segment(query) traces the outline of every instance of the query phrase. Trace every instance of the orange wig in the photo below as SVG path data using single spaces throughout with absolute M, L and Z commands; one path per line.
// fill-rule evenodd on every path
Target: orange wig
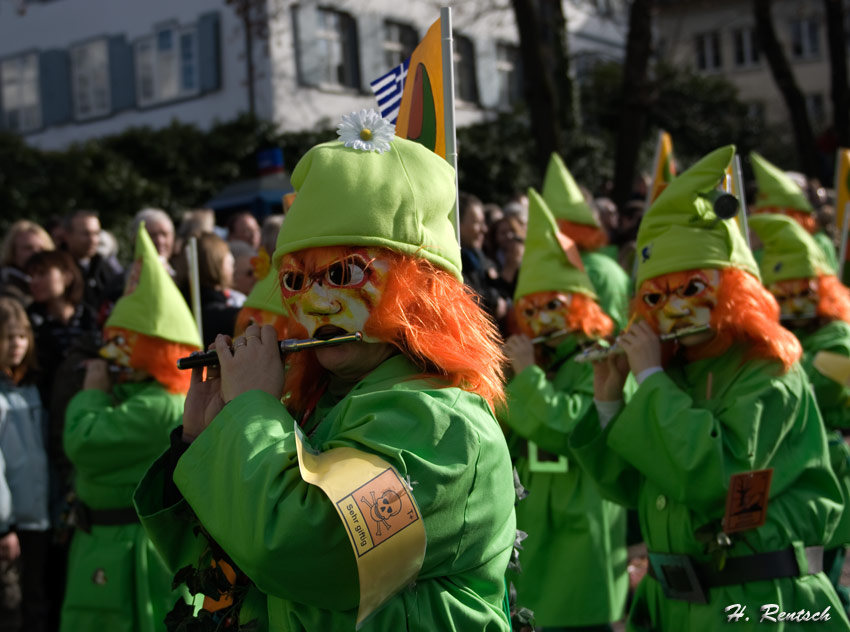
M 822 276 L 818 278 L 818 296 L 817 315 L 833 320 L 841 320 L 850 324 L 850 290 L 841 283 L 835 275 L 828 276 Z
M 600 338 L 610 335 L 614 329 L 614 323 L 591 297 L 581 293 L 572 293 L 565 321 L 566 326 L 569 331 L 582 333 L 589 338 Z M 545 304 L 559 296 L 562 292 L 549 291 L 545 292 L 537 292 L 520 297 L 515 303 L 514 312 L 515 321 L 520 332 L 530 337 L 534 336 L 523 313 L 526 307 L 532 302 L 538 305 Z
M 717 334 L 711 341 L 686 350 L 690 361 L 721 355 L 734 343 L 744 343 L 748 348 L 745 357 L 749 359 L 756 358 L 772 359 L 782 364 L 785 372 L 801 357 L 802 349 L 798 340 L 793 334 L 779 324 L 779 306 L 772 294 L 752 275 L 742 270 L 731 267 L 722 270 L 717 296 L 717 303 L 712 311 L 711 324 Z M 641 300 L 639 291 L 632 308 L 658 331 L 656 314 Z M 658 276 L 655 281 L 666 278 L 694 272 L 687 271 Z M 664 357 L 671 356 L 669 347 Z
M 199 350 L 193 346 L 166 340 L 117 327 L 109 327 L 104 332 L 104 338 L 108 339 L 120 335 L 126 340 L 133 340 L 129 362 L 131 368 L 142 370 L 148 373 L 171 393 L 179 393 L 186 394 L 189 390 L 191 375 L 191 371 L 184 371 L 177 368 L 177 360 Z
M 288 317 L 270 311 L 252 307 L 243 306 L 237 316 L 234 331 L 234 338 L 243 335 L 248 326 L 255 324 L 262 326 L 269 324 L 273 326 L 277 332 L 279 339 L 286 339 L 287 335 L 287 327 Z
M 492 408 L 505 401 L 502 389 L 504 357 L 501 351 L 499 334 L 494 324 L 476 302 L 470 290 L 451 275 L 422 258 L 406 255 L 387 249 L 380 249 L 391 265 L 386 286 L 364 327 L 365 334 L 392 344 L 421 369 L 423 375 L 438 378 L 453 386 L 480 394 Z M 302 412 L 312 404 L 308 393 L 315 393 L 328 376 L 318 363 L 312 350 L 289 355 L 284 391 L 285 402 L 294 412 Z M 281 269 L 285 270 L 291 261 L 308 275 L 318 260 L 328 261 L 328 257 L 341 259 L 358 251 L 354 247 L 334 246 L 309 249 L 287 256 L 288 261 L 282 261 Z M 307 332 L 293 317 L 288 322 L 289 335 L 306 336 Z
M 603 229 L 598 227 L 562 220 L 557 220 L 558 227 L 561 232 L 575 242 L 578 248 L 582 251 L 594 251 L 608 244 L 608 236 Z
M 814 213 L 807 212 L 783 207 L 763 207 L 753 211 L 754 214 L 765 213 L 775 213 L 785 215 L 795 220 L 800 225 L 810 234 L 815 234 L 818 230 L 817 222 Z

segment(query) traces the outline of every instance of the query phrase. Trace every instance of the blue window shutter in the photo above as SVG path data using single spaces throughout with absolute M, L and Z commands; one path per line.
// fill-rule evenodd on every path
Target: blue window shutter
M 109 71 L 111 95 L 111 108 L 113 112 L 129 109 L 135 106 L 135 75 L 133 47 L 129 44 L 124 35 L 110 37 L 108 42 L 109 54 Z
M 220 58 L 220 19 L 218 11 L 200 15 L 197 26 L 199 76 L 200 80 L 199 86 L 202 93 L 210 92 L 220 89 L 221 85 Z
M 299 84 L 307 86 L 318 86 L 321 80 L 320 65 L 321 59 L 318 52 L 319 48 L 316 33 L 318 25 L 318 16 L 317 9 L 314 3 L 305 2 L 292 7 L 295 47 Z
M 66 50 L 48 50 L 40 53 L 39 65 L 40 103 L 42 114 L 42 126 L 47 127 L 64 124 L 70 122 L 73 114 L 72 103 L 70 73 L 70 59 Z

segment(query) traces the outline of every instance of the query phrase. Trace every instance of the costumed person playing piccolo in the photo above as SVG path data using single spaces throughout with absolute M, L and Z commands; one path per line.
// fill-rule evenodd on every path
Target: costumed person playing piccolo
M 417 143 L 394 137 L 392 126 L 370 110 L 344 116 L 338 141 L 315 146 L 301 159 L 291 177 L 297 196 L 282 226 L 274 258 L 292 336 L 321 338 L 362 331 L 363 341 L 288 354 L 285 373 L 274 328 L 252 325 L 235 342 L 221 335 L 214 343 L 221 369 L 195 370 L 180 433 L 174 436 L 172 450 L 155 463 L 136 492 L 136 504 L 149 533 L 174 570 L 190 564 L 200 572 L 220 560 L 235 571 L 235 584 L 221 596 L 233 603 L 223 608 L 206 604 L 197 617 L 211 629 L 314 630 L 510 630 L 504 575 L 516 539 L 513 478 L 507 445 L 492 410 L 501 400 L 501 356 L 495 328 L 461 283 L 459 248 L 451 220 L 455 198 L 454 172 L 444 160 Z
M 101 359 L 88 360 L 83 388 L 67 406 L 63 446 L 76 471 L 75 488 L 79 503 L 74 510 L 75 531 L 69 553 L 67 589 L 61 612 L 61 631 L 153 632 L 166 630 L 164 619 L 177 598 L 182 601 L 186 589 L 172 590 L 172 576 L 144 532 L 132 504 L 133 491 L 152 462 L 168 447 L 170 431 L 179 426 L 190 379 L 175 366 L 178 359 L 200 348 L 201 341 L 191 311 L 163 265 L 142 222 L 138 229 L 134 262 L 123 297 L 119 299 L 104 326 Z
M 571 436 L 571 449 L 608 497 L 638 509 L 642 534 L 649 553 L 650 571 L 637 588 L 627 621 L 627 630 L 715 631 L 732 622 L 740 630 L 760 629 L 760 621 L 778 630 L 796 629 L 797 621 L 824 621 L 822 629 L 847 631 L 850 627 L 834 589 L 822 571 L 823 545 L 829 542 L 841 516 L 842 495 L 830 465 L 823 426 L 809 382 L 798 361 L 802 351 L 796 338 L 779 324 L 779 306 L 760 282 L 758 268 L 735 221 L 726 218 L 730 199 L 716 189 L 734 155 L 734 146 L 717 149 L 670 183 L 644 216 L 637 237 L 638 272 L 635 305 L 641 319 L 617 340 L 624 354 L 612 354 L 594 365 L 594 389 L 599 416 L 583 419 Z M 640 386 L 624 405 L 622 391 L 630 369 Z M 658 335 L 679 337 L 662 345 Z
M 517 322 L 521 332 L 508 338 L 504 348 L 514 375 L 506 387 L 508 408 L 499 419 L 511 429 L 509 444 L 515 454 L 519 478 L 529 495 L 517 505 L 517 527 L 528 534 L 520 555 L 521 573 L 509 575 L 517 588 L 517 605 L 533 610 L 535 624 L 547 629 L 610 630 L 609 623 L 622 617 L 628 586 L 625 538 L 626 520 L 624 508 L 601 497 L 594 481 L 581 468 L 567 445 L 571 431 L 583 417 L 597 418 L 593 402 L 593 366 L 573 361 L 583 346 L 612 332 L 615 325 L 595 302 L 595 294 L 574 242 L 560 232 L 545 202 L 536 191 L 530 189 L 527 238 L 514 301 Z
M 558 154 L 552 153 L 543 182 L 542 196 L 555 218 L 560 231 L 576 243 L 586 270 L 603 311 L 613 320 L 617 331 L 625 326 L 628 315 L 628 301 L 631 294 L 631 280 L 616 260 L 616 248 L 608 245 L 608 236 L 600 223 L 597 212 L 591 208 L 573 177 Z
M 841 522 L 826 546 L 824 568 L 847 609 L 850 599 L 847 588 L 839 585 L 845 557 L 845 546 L 850 540 L 850 449 L 844 440 L 841 429 L 850 429 L 850 388 L 818 370 L 815 358 L 823 352 L 828 359 L 839 355 L 838 363 L 850 361 L 850 292 L 837 278 L 834 269 L 815 240 L 794 220 L 783 215 L 759 214 L 750 218 L 750 224 L 764 246 L 760 267 L 763 283 L 779 302 L 782 324 L 796 335 L 803 348 L 801 363 L 812 384 L 826 430 L 832 467 L 841 486 L 845 506 Z

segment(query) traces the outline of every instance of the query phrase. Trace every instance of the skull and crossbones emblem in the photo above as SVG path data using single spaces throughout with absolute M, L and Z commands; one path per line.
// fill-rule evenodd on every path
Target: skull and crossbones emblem
M 400 513 L 402 508 L 402 501 L 399 495 L 391 489 L 387 489 L 377 499 L 374 491 L 370 492 L 372 503 L 363 495 L 360 500 L 369 507 L 370 516 L 376 524 L 377 528 L 376 535 L 381 536 L 381 523 L 388 530 L 391 528 L 388 519 Z

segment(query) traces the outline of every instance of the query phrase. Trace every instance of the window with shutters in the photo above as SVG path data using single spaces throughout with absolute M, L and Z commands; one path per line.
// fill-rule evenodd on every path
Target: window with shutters
M 326 86 L 359 87 L 359 70 L 358 66 L 356 25 L 353 18 L 348 14 L 330 9 L 320 8 L 317 12 L 316 42 L 317 46 L 319 83 Z
M 759 64 L 760 57 L 759 48 L 754 27 L 745 27 L 747 28 L 736 29 L 732 31 L 732 35 L 734 47 L 734 58 L 735 66 L 741 68 L 751 67 Z
M 820 56 L 820 20 L 813 18 L 794 19 L 790 24 L 791 40 L 791 57 L 798 60 L 815 59 Z
M 17 132 L 29 132 L 40 128 L 42 124 L 39 83 L 39 57 L 37 53 L 31 53 L 3 60 L 0 64 L 0 81 L 2 81 L 2 96 L 3 122 L 6 129 Z
M 520 71 L 520 59 L 518 47 L 512 44 L 496 43 L 496 64 L 498 88 L 498 103 L 500 107 L 507 108 L 512 106 L 522 99 L 522 79 Z
M 717 30 L 709 32 L 697 34 L 695 39 L 696 67 L 702 71 L 712 71 L 719 70 L 722 66 L 722 60 L 720 42 L 720 34 Z
M 199 94 L 199 60 L 197 27 L 191 26 L 182 28 L 172 25 L 157 29 L 154 35 L 137 40 L 135 44 L 135 60 L 137 102 L 141 107 L 193 96 Z
M 74 111 L 74 115 L 77 120 L 83 120 L 105 115 L 110 112 L 109 58 L 108 43 L 106 39 L 101 39 L 72 47 L 70 51 L 71 57 L 72 87 Z
M 383 27 L 383 39 L 384 67 L 388 69 L 396 67 L 405 61 L 412 53 L 418 43 L 418 35 L 416 30 L 412 26 L 390 21 L 385 21 Z
M 456 99 L 474 104 L 478 102 L 478 90 L 476 76 L 474 48 L 472 41 L 467 37 L 454 33 L 453 41 L 455 85 Z

